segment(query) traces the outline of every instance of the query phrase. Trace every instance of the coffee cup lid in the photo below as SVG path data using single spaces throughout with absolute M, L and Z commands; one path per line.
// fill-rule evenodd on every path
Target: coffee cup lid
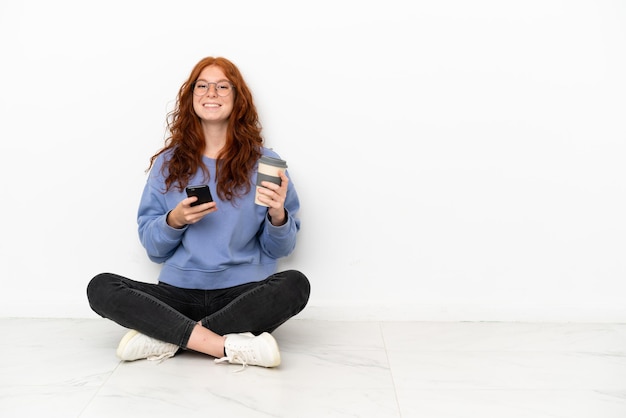
M 259 160 L 259 163 L 263 162 L 262 163 L 282 168 L 287 168 L 287 164 L 284 160 L 264 155 L 263 154 Z

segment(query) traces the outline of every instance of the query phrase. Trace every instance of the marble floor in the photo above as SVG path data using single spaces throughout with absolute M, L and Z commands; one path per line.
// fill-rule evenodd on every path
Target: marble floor
M 351 322 L 292 319 L 274 333 L 281 349 L 282 365 L 274 369 L 251 367 L 237 373 L 240 366 L 214 363 L 211 358 L 188 351 L 160 363 L 147 361 L 119 362 L 115 355 L 115 347 L 126 330 L 104 319 L 0 319 L 2 339 L 0 343 L 0 417 L 284 417 L 295 418 L 308 417 L 533 418 L 626 418 L 626 324 L 458 322 Z

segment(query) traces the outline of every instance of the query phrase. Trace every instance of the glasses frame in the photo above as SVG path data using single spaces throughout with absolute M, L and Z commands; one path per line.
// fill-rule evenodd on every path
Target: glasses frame
M 198 97 L 202 97 L 206 95 L 206 94 L 210 92 L 210 86 L 211 84 L 215 85 L 215 91 L 217 96 L 222 97 L 228 97 L 235 88 L 235 87 L 232 83 L 226 80 L 217 82 L 210 82 L 203 80 L 196 80 L 192 85 L 192 94 Z M 196 86 L 198 82 L 201 82 L 208 85 L 207 90 L 204 94 L 196 94 Z M 227 94 L 224 95 L 220 94 L 220 90 L 217 88 L 218 84 L 228 84 L 230 87 Z

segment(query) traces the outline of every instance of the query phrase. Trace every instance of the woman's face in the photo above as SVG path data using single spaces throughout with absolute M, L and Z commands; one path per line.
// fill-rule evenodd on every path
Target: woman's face
M 233 109 L 234 99 L 234 89 L 229 81 L 224 74 L 220 67 L 214 66 L 209 66 L 202 71 L 196 81 L 193 94 L 193 106 L 194 110 L 201 120 L 203 124 L 207 123 L 212 124 L 227 124 L 230 115 Z

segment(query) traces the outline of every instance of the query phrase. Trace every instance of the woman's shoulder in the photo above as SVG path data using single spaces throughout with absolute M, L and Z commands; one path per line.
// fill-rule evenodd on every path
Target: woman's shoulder
M 275 158 L 281 158 L 279 154 L 271 148 L 262 147 L 261 149 L 262 155 L 263 155 Z
M 157 178 L 162 179 L 164 174 L 167 170 L 166 163 L 169 159 L 173 150 L 169 149 L 164 151 L 157 155 L 153 162 L 150 172 L 150 178 Z
M 154 165 L 164 166 L 171 158 L 174 153 L 174 149 L 173 148 L 169 148 L 163 150 L 159 153 L 154 161 Z

